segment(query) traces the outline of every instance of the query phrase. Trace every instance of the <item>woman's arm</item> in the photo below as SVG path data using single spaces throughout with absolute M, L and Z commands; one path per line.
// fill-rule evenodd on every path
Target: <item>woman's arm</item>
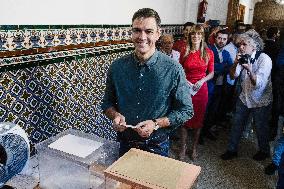
M 194 91 L 198 91 L 200 89 L 204 82 L 206 82 L 214 77 L 214 71 L 210 72 L 207 76 L 206 74 L 206 77 L 203 78 L 198 81 L 194 84 L 193 89 Z

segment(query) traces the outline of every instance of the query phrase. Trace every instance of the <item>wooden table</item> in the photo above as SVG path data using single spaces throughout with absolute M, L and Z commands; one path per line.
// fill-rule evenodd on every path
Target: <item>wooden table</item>
M 192 187 L 199 174 L 201 170 L 201 167 L 158 155 L 133 148 L 125 154 L 105 170 L 104 173 L 105 177 L 115 180 L 127 185 L 131 186 L 130 188 L 157 189 L 187 189 Z

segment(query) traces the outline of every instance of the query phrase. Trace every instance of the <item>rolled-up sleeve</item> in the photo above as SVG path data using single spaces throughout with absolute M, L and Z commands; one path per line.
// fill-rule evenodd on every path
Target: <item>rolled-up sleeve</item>
M 242 66 L 239 64 L 237 64 L 234 76 L 237 77 L 239 76 L 242 69 Z
M 111 66 L 108 71 L 107 75 L 106 84 L 105 92 L 104 96 L 102 100 L 101 107 L 103 111 L 104 111 L 111 107 L 115 107 L 117 102 L 116 101 L 115 89 L 113 80 L 112 75 L 112 66 Z
M 180 68 L 177 74 L 176 81 L 176 85 L 174 89 L 172 94 L 174 98 L 173 99 L 172 109 L 170 112 L 167 116 L 170 122 L 171 126 L 171 127 L 175 127 L 179 126 L 188 120 L 192 118 L 194 114 L 192 100 L 191 98 L 189 86 L 186 79 L 185 74 L 181 67 Z
M 265 56 L 261 56 L 260 58 L 259 56 L 258 65 L 259 65 L 255 72 L 256 78 L 256 82 L 255 89 L 263 88 L 265 85 L 266 87 L 270 74 L 271 76 L 272 62 L 270 58 L 271 57 Z

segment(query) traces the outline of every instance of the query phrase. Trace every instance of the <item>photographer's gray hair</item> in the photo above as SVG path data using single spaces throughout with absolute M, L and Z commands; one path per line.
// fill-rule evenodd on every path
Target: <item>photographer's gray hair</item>
M 261 37 L 254 29 L 251 29 L 246 32 L 240 35 L 240 37 L 241 39 L 246 41 L 255 47 L 257 51 L 262 51 L 264 47 L 264 45 L 263 41 Z

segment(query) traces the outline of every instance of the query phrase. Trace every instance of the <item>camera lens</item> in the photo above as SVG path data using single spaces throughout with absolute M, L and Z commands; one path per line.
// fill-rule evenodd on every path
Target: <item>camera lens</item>
M 238 60 L 238 61 L 240 65 L 245 64 L 246 64 L 250 61 L 249 60 L 250 55 L 246 54 L 242 55 L 241 55 L 239 59 Z

